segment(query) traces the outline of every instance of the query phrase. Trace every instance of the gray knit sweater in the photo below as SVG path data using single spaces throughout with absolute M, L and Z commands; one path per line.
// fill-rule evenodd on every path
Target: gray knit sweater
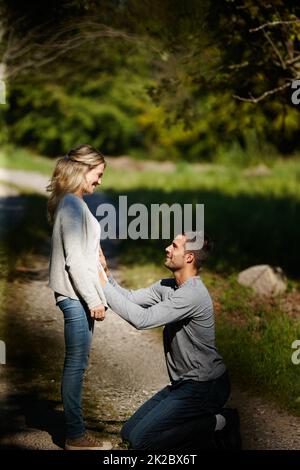
M 105 297 L 98 277 L 99 261 L 100 235 L 100 226 L 97 220 L 90 211 L 87 205 L 83 199 L 73 194 L 67 194 L 61 200 L 56 211 L 51 244 L 51 250 L 49 272 L 49 287 L 62 298 L 67 297 L 74 299 L 83 299 L 90 309 L 101 304 L 107 305 Z

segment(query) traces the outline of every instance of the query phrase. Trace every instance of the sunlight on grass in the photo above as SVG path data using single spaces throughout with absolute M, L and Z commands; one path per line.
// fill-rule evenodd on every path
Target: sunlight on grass
M 123 191 L 141 188 L 160 189 L 167 193 L 179 189 L 195 189 L 220 191 L 228 195 L 247 194 L 256 194 L 268 196 L 290 196 L 300 200 L 300 158 L 293 157 L 293 159 L 277 159 L 270 169 L 271 173 L 267 176 L 248 176 L 243 169 L 227 166 L 208 164 L 198 167 L 188 163 L 179 163 L 175 171 L 171 173 L 160 172 L 158 162 L 157 171 L 145 171 L 126 169 L 118 170 L 108 165 L 103 180 L 103 190 L 110 190 L 117 191 L 120 195 Z M 56 160 L 34 154 L 27 150 L 9 147 L 0 150 L 0 167 L 40 172 L 48 175 L 52 173 Z
M 54 161 L 48 158 L 37 155 L 32 153 L 27 150 L 19 148 L 9 147 L 0 150 L 0 167 L 4 168 L 22 170 L 33 171 L 48 175 L 50 175 L 53 169 L 54 165 Z
M 170 277 L 170 273 L 167 269 L 162 266 L 161 267 L 154 264 L 148 264 L 144 266 L 136 267 L 138 266 L 127 268 L 129 267 L 124 264 L 120 266 L 120 272 L 122 280 L 122 285 L 127 288 L 134 289 L 138 289 L 142 287 L 147 287 L 154 283 L 159 279 L 163 278 Z

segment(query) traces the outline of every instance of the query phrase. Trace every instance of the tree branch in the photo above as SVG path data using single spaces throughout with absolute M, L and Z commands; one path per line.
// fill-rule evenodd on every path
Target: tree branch
M 74 22 L 66 24 L 54 34 L 48 33 L 48 39 L 44 31 L 47 30 L 47 24 L 40 25 L 34 30 L 32 30 L 21 38 L 16 35 L 13 26 L 8 33 L 7 46 L 2 58 L 2 63 L 6 63 L 6 79 L 12 79 L 24 71 L 31 69 L 35 70 L 48 64 L 74 49 L 82 47 L 83 44 L 95 41 L 101 38 L 116 38 L 146 47 L 159 55 L 161 51 L 155 47 L 155 43 L 149 44 L 149 40 L 144 37 L 132 34 L 125 31 L 115 29 L 102 23 L 87 18 L 82 20 L 74 26 Z
M 245 61 L 239 64 L 237 64 L 229 65 L 228 68 L 232 70 L 240 69 L 248 66 L 249 64 L 249 62 L 247 61 Z
M 270 27 L 278 26 L 279 25 L 300 23 L 300 19 L 296 19 L 296 20 L 283 21 L 279 21 L 269 22 L 262 25 L 256 28 L 253 28 L 248 31 L 250 32 L 256 32 L 264 29 Z
M 263 30 L 263 33 L 269 43 L 277 56 L 279 58 L 282 68 L 285 69 L 287 68 L 286 65 L 285 61 L 284 61 L 280 52 L 269 35 L 268 33 Z
M 288 87 L 292 85 L 291 84 L 290 82 L 293 80 L 290 80 L 290 81 L 283 85 L 267 91 L 263 93 L 263 94 L 256 98 L 250 95 L 250 98 L 247 98 L 241 97 L 237 95 L 233 95 L 233 98 L 237 99 L 244 102 L 249 102 L 255 104 L 261 101 L 267 97 L 276 93 L 282 91 Z
M 291 65 L 293 65 L 299 61 L 300 61 L 300 55 L 297 55 L 297 56 L 290 59 L 286 60 L 286 64 Z

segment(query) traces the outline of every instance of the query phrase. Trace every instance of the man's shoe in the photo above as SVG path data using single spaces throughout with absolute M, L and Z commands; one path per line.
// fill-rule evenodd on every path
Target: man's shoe
M 108 441 L 100 441 L 102 442 L 97 441 L 94 437 L 89 434 L 86 433 L 84 436 L 76 438 L 70 439 L 71 438 L 66 439 L 65 446 L 65 450 L 108 450 L 112 449 L 112 444 Z
M 214 436 L 215 445 L 217 449 L 230 450 L 242 450 L 242 443 L 240 431 L 240 424 L 239 415 L 237 409 L 223 408 L 220 413 L 226 419 L 226 423 L 224 428 L 219 431 L 215 431 Z

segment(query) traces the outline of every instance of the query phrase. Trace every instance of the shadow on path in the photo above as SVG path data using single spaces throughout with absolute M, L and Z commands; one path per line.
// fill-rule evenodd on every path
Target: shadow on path
M 36 397 L 33 392 L 29 394 L 20 394 L 10 395 L 5 403 L 0 403 L 1 408 L 5 410 L 2 415 L 0 433 L 1 436 L 0 443 L 0 449 L 11 449 L 12 447 L 20 450 L 28 448 L 28 443 L 24 448 L 21 444 L 15 445 L 9 444 L 9 436 L 14 436 L 19 433 L 29 433 L 29 443 L 30 441 L 30 433 L 34 434 L 34 430 L 46 431 L 51 437 L 52 442 L 59 448 L 63 448 L 64 444 L 64 423 L 63 412 L 56 408 L 61 405 L 59 401 L 47 400 L 42 400 Z M 4 437 L 4 444 L 1 441 Z M 36 445 L 37 442 L 32 443 Z

